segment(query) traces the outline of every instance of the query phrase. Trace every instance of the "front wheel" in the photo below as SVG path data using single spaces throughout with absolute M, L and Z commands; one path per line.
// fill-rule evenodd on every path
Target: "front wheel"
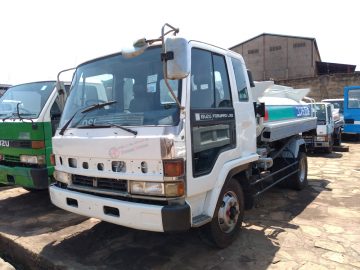
M 307 176 L 308 169 L 307 158 L 306 154 L 303 152 L 299 152 L 297 159 L 298 162 L 297 167 L 298 172 L 292 176 L 291 177 L 290 179 L 291 187 L 297 190 L 301 190 L 305 187 L 306 187 L 308 183 Z
M 209 237 L 211 241 L 215 245 L 220 248 L 224 248 L 230 245 L 234 241 L 240 230 L 242 223 L 244 215 L 244 197 L 242 189 L 240 183 L 235 179 L 230 179 L 224 186 L 220 194 L 216 207 L 214 215 L 211 222 L 205 226 L 206 233 Z

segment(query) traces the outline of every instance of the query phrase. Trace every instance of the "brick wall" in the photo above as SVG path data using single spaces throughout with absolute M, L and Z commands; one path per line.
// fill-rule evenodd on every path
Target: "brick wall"
M 284 80 L 278 80 L 275 82 L 276 84 L 290 86 L 297 89 L 302 88 L 310 88 L 311 90 L 308 96 L 313 98 L 317 101 L 327 98 L 343 98 L 343 90 L 344 86 L 353 86 L 360 85 L 360 72 L 356 72 L 351 74 L 338 74 L 324 75 L 315 77 Z

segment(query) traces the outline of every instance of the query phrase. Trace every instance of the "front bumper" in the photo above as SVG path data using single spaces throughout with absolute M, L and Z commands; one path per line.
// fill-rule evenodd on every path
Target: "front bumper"
M 324 142 L 326 141 L 314 141 L 314 147 L 319 148 L 317 147 L 322 148 L 326 148 L 330 146 L 329 142 L 328 141 Z
M 83 193 L 58 187 L 52 184 L 49 188 L 50 197 L 53 204 L 62 209 L 85 216 L 92 217 L 112 223 L 136 229 L 160 232 L 183 231 L 188 230 L 191 226 L 190 222 L 191 218 L 190 206 L 188 204 L 169 206 L 171 205 L 163 206 L 130 202 Z
M 47 189 L 50 183 L 49 179 L 48 170 L 47 168 L 36 168 L 16 167 L 12 167 L 4 165 L 0 165 L 0 182 L 2 183 L 22 186 L 25 187 L 37 189 Z

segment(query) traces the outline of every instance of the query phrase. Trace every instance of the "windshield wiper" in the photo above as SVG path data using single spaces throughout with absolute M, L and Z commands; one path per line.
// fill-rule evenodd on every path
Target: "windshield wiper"
M 12 112 L 14 113 L 12 113 L 1 119 L 3 123 L 6 119 L 7 120 L 15 116 L 18 116 L 18 113 Z M 36 115 L 33 113 L 25 113 L 27 114 L 22 113 L 19 115 L 24 116 Z M 25 120 L 31 120 L 29 121 L 33 122 L 32 119 L 22 118 L 24 117 L 17 117 L 20 118 L 18 119 L 22 121 Z M 1 115 L 7 115 L 5 114 L 0 114 Z
M 35 114 L 29 113 L 24 113 L 26 114 L 20 113 L 19 105 L 20 107 L 21 103 L 22 102 L 18 102 L 16 106 L 16 112 L 20 121 L 24 122 L 24 120 L 28 120 L 31 121 L 33 128 L 37 128 L 37 124 L 35 123 L 34 122 L 31 118 L 26 118 L 22 117 L 22 115 L 26 116 L 33 115 Z M 14 113 L 13 115 L 15 115 Z
M 10 119 L 13 115 L 14 117 L 15 113 L 11 113 L 11 114 L 7 116 L 2 119 L 3 122 L 8 119 Z
M 133 135 L 137 135 L 138 133 L 137 131 L 127 128 L 117 124 L 105 122 L 105 123 L 101 125 L 97 125 L 93 124 L 87 125 L 78 126 L 77 128 L 83 129 L 92 128 L 105 128 L 116 127 L 133 134 Z
M 64 125 L 61 129 L 59 133 L 61 135 L 63 135 L 65 131 L 76 115 L 81 111 L 84 115 L 85 116 L 88 112 L 102 108 L 108 105 L 111 105 L 116 103 L 118 101 L 113 100 L 111 101 L 110 101 L 103 103 L 94 104 L 89 106 L 84 109 L 82 108 L 76 111 L 72 116 Z

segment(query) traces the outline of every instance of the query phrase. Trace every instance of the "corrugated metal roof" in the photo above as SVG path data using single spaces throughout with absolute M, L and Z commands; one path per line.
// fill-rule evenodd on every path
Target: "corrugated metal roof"
M 318 75 L 332 74 L 337 73 L 354 73 L 356 66 L 357 65 L 342 64 L 338 63 L 322 62 L 318 62 L 317 60 L 316 64 L 317 72 Z

